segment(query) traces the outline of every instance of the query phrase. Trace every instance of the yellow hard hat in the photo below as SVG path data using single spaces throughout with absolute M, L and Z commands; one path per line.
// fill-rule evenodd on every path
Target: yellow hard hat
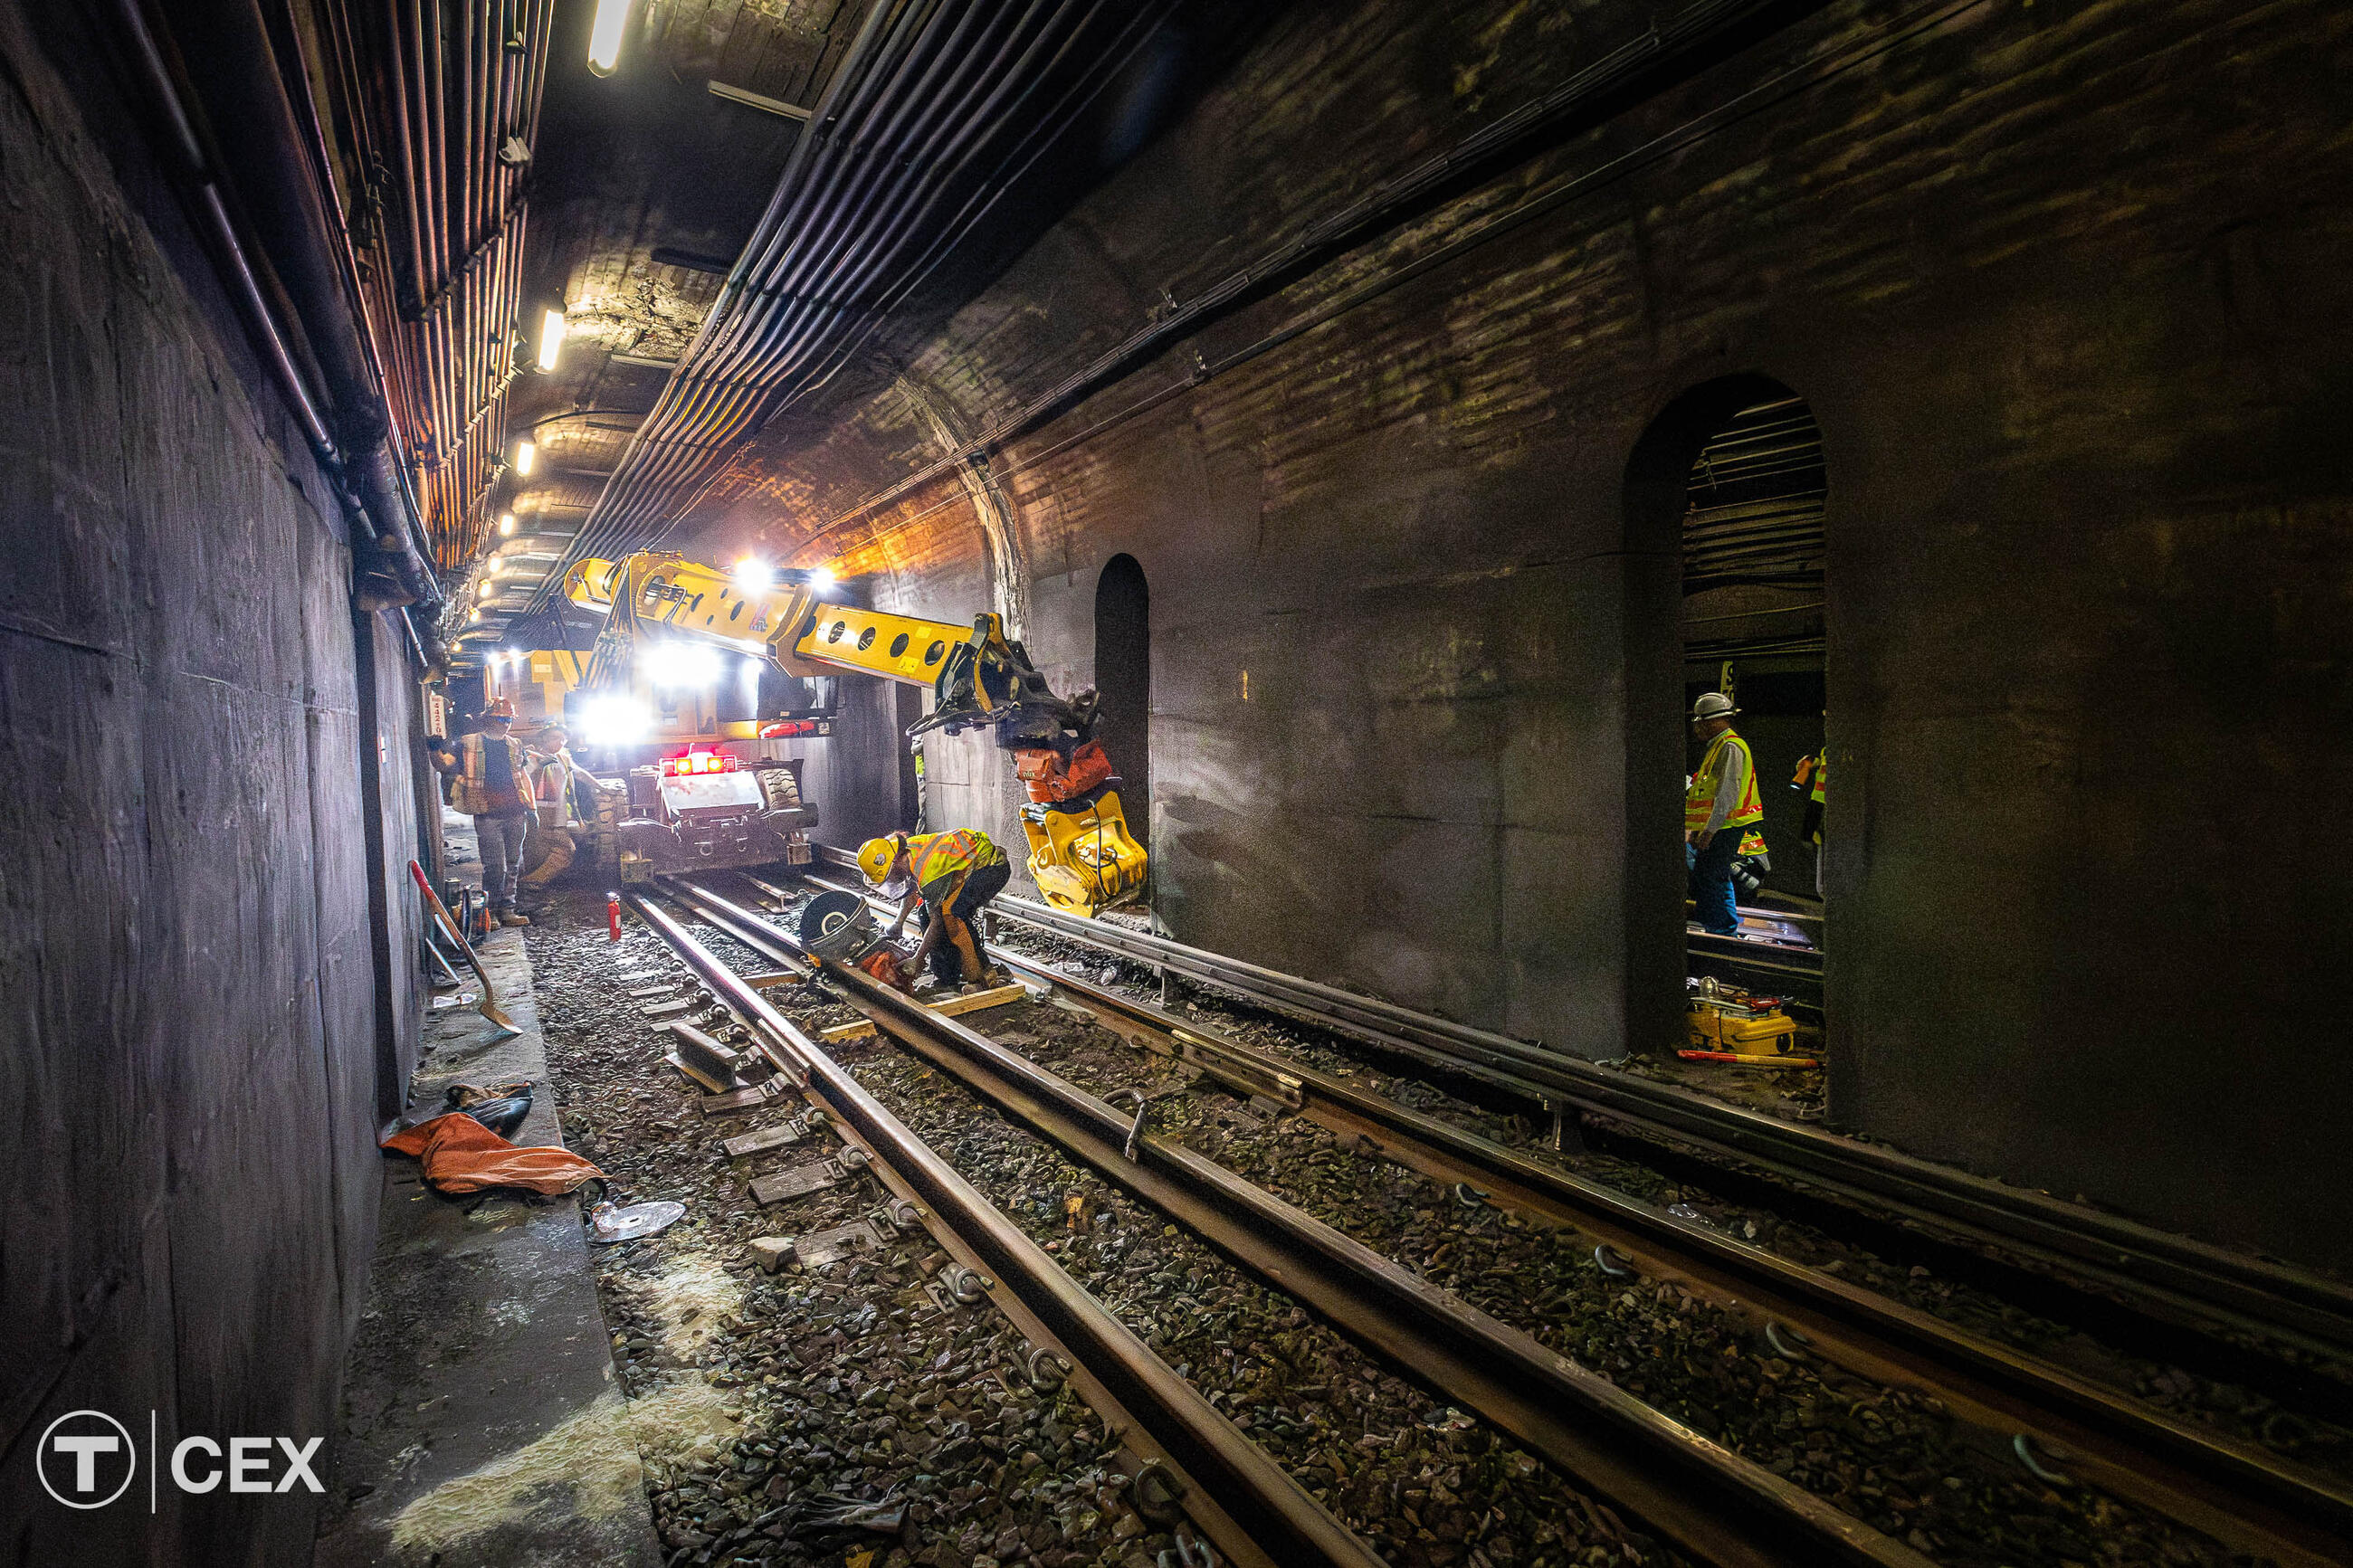
M 888 879 L 892 868 L 902 847 L 902 840 L 892 837 L 870 838 L 860 848 L 857 858 L 859 870 L 871 883 L 880 885 Z

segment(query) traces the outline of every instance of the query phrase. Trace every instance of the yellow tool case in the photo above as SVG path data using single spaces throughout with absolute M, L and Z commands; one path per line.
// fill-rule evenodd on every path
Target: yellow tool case
M 1689 994 L 1687 1025 L 1694 1048 L 1751 1055 L 1787 1053 L 1794 1038 L 1796 1024 L 1782 1009 L 1780 1000 L 1724 985 L 1710 977 L 1693 981 Z

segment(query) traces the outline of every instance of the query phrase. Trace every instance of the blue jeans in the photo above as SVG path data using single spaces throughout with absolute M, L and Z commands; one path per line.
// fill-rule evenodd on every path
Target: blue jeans
M 1740 930 L 1731 871 L 1745 830 L 1728 826 L 1718 830 L 1704 849 L 1687 844 L 1690 895 L 1694 901 L 1696 917 L 1704 929 L 1715 935 L 1733 935 Z

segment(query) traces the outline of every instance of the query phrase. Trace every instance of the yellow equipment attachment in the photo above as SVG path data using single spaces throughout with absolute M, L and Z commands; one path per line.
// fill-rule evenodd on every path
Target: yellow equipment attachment
M 1093 692 L 1070 701 L 1058 696 L 995 614 L 977 614 L 968 626 L 823 603 L 800 572 L 774 585 L 739 583 L 727 573 L 668 552 L 644 552 L 619 560 L 583 559 L 568 570 L 563 590 L 573 602 L 608 616 L 586 671 L 573 679 L 586 689 L 633 689 L 637 638 L 702 643 L 765 658 L 789 675 L 804 678 L 845 668 L 934 689 L 934 709 L 908 734 L 985 728 L 1004 750 L 1053 749 L 1065 755 L 1092 733 L 1099 715 Z M 1089 805 L 1024 808 L 1030 874 L 1053 907 L 1084 916 L 1137 896 L 1144 881 L 1147 854 L 1128 832 L 1115 793 L 1105 793 Z M 750 739 L 754 725 L 719 725 L 714 718 L 702 722 L 702 733 Z
M 1147 862 L 1145 850 L 1130 837 L 1116 791 L 1105 793 L 1090 806 L 1072 810 L 1031 804 L 1022 810 L 1023 826 L 1030 846 L 1028 868 L 1042 895 L 1052 908 L 1084 918 L 1135 897 L 1143 886 Z

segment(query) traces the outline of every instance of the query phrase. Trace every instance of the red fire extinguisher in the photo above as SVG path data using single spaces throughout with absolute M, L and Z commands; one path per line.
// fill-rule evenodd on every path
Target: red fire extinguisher
M 614 942 L 621 941 L 621 908 L 617 892 L 608 892 L 607 912 L 609 940 Z

